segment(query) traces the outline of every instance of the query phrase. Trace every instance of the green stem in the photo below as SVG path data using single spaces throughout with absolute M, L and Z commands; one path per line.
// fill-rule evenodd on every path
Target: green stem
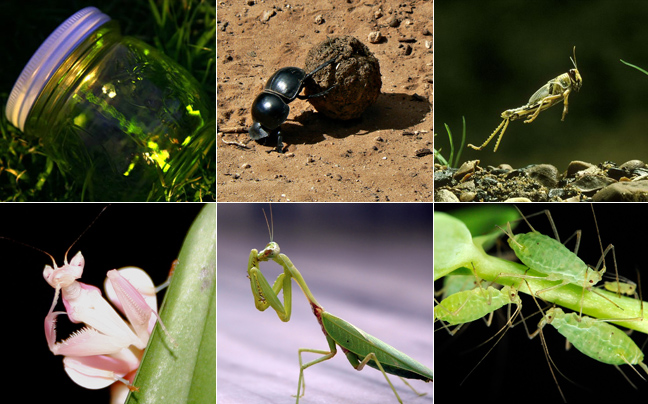
M 630 321 L 623 321 L 615 320 L 611 322 L 624 327 L 648 334 L 648 321 L 642 313 L 642 301 L 630 297 L 624 296 L 619 297 L 614 293 L 599 289 L 594 292 L 585 290 L 584 295 L 582 286 L 569 284 L 542 293 L 535 299 L 542 300 L 580 312 L 582 299 L 582 313 L 599 319 L 638 319 Z M 519 288 L 520 292 L 530 294 L 528 287 L 535 292 L 555 285 L 558 283 L 536 279 L 522 278 L 508 275 L 529 276 L 545 276 L 529 269 L 523 265 L 488 255 L 477 245 L 470 262 L 474 264 L 477 275 L 485 280 Z M 601 297 L 597 293 L 606 297 Z

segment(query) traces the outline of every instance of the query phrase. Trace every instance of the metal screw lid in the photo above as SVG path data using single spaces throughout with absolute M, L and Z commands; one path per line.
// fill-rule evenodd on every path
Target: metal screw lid
M 8 120 L 22 131 L 27 117 L 35 101 L 44 87 L 60 65 L 76 47 L 80 43 L 100 26 L 109 21 L 110 17 L 104 14 L 98 9 L 94 7 L 87 7 L 74 14 L 58 27 L 37 50 L 23 70 L 10 93 L 5 110 Z

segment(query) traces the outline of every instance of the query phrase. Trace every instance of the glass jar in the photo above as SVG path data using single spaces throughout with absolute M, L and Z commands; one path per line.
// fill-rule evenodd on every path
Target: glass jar
M 199 169 L 215 159 L 215 110 L 197 82 L 188 72 L 157 50 L 137 39 L 121 35 L 118 23 L 94 7 L 88 7 L 76 13 L 56 29 L 40 47 L 24 69 L 13 88 L 7 103 L 6 114 L 10 122 L 27 134 L 38 137 L 46 152 L 57 164 L 63 174 L 71 176 L 80 187 L 79 199 L 98 201 L 176 200 L 184 185 L 200 175 Z

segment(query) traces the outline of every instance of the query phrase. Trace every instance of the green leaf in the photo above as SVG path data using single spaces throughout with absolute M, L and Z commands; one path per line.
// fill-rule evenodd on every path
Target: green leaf
M 207 204 L 198 216 L 189 231 L 178 258 L 179 262 L 173 275 L 172 280 L 163 302 L 160 315 L 171 336 L 175 339 L 177 346 L 165 335 L 159 324 L 155 327 L 134 383 L 141 390 L 129 394 L 126 404 L 143 403 L 214 403 L 216 398 L 216 334 L 216 204 Z
M 473 243 L 471 233 L 462 221 L 442 212 L 435 212 L 434 215 L 434 280 L 438 279 L 444 276 L 458 268 L 469 265 L 471 261 L 480 255 L 479 251 Z
M 451 212 L 452 216 L 462 221 L 468 228 L 473 237 L 483 236 L 480 240 L 481 245 L 484 250 L 489 250 L 504 233 L 495 226 L 506 229 L 509 224 L 513 230 L 519 222 L 520 217 L 519 213 L 513 206 L 505 204 L 501 205 L 497 204 L 480 207 L 474 207 L 462 208 L 455 211 Z M 477 238 L 473 242 L 478 245 Z

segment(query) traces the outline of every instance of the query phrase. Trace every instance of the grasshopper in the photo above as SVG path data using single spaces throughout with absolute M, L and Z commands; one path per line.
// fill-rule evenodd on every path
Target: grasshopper
M 568 98 L 573 90 L 578 92 L 582 85 L 582 78 L 577 68 L 575 52 L 575 45 L 573 51 L 574 58 L 569 57 L 575 67 L 549 81 L 532 95 L 527 104 L 518 108 L 506 110 L 500 116 L 504 119 L 500 124 L 481 146 L 477 147 L 471 144 L 467 146 L 477 150 L 482 150 L 495 136 L 499 131 L 500 133 L 495 146 L 494 152 L 496 152 L 510 121 L 517 120 L 530 114 L 531 116 L 523 122 L 530 123 L 536 119 L 540 112 L 545 110 L 563 101 L 564 101 L 564 107 L 561 119 L 563 122 L 568 111 Z

